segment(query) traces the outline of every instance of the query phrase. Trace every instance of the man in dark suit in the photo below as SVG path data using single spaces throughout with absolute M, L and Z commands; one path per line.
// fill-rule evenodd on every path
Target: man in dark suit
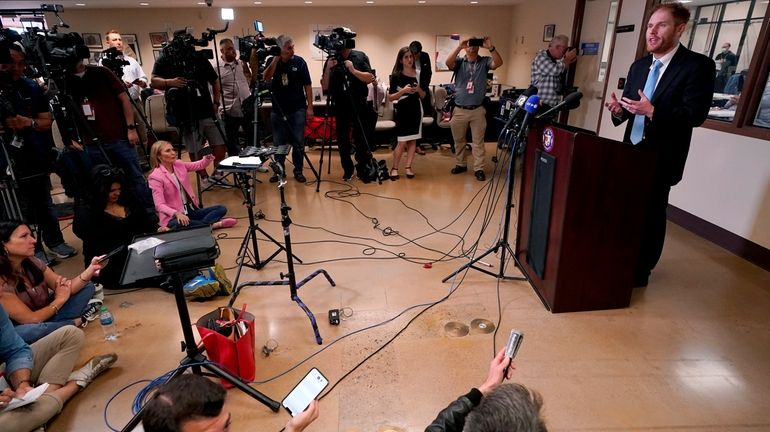
M 613 92 L 610 101 L 604 104 L 612 114 L 613 123 L 617 126 L 627 120 L 624 141 L 657 153 L 657 159 L 652 190 L 648 200 L 639 258 L 637 262 L 634 287 L 646 286 L 650 273 L 660 258 L 665 237 L 666 223 L 666 211 L 670 189 L 681 180 L 690 144 L 693 128 L 701 125 L 707 117 L 712 97 L 715 73 L 715 63 L 707 57 L 689 50 L 678 43 L 691 14 L 680 2 L 655 5 L 646 28 L 646 44 L 649 54 L 631 64 L 622 99 L 618 100 Z

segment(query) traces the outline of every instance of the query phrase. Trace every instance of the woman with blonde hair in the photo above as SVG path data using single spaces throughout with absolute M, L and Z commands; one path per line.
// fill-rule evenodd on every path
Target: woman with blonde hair
M 158 213 L 160 226 L 175 229 L 181 227 L 192 227 L 210 225 L 213 229 L 228 228 L 236 225 L 237 220 L 233 218 L 224 218 L 227 210 L 223 205 L 217 205 L 201 208 L 197 196 L 193 191 L 187 172 L 205 169 L 215 158 L 210 154 L 195 162 L 186 162 L 178 159 L 176 152 L 170 142 L 161 140 L 154 143 L 151 148 L 150 155 L 150 162 L 153 169 L 149 176 L 148 180 L 156 210 Z

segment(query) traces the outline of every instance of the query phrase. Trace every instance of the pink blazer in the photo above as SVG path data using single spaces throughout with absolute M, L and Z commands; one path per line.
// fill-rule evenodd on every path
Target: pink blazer
M 187 162 L 180 160 L 176 160 L 173 165 L 175 173 L 171 173 L 162 165 L 157 166 L 151 173 L 148 178 L 149 187 L 151 188 L 154 204 L 159 216 L 159 224 L 163 227 L 167 226 L 169 221 L 173 218 L 177 212 L 183 210 L 183 204 L 181 195 L 174 174 L 176 175 L 187 194 L 197 207 L 199 206 L 198 197 L 191 185 L 188 175 L 188 171 L 198 171 L 208 166 L 212 161 L 208 158 L 204 158 L 199 161 L 193 162 Z

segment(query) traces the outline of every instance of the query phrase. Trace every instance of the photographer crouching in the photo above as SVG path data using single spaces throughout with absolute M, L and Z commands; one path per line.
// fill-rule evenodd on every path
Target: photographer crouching
M 175 31 L 173 40 L 165 46 L 160 57 L 155 62 L 152 73 L 151 86 L 156 89 L 165 91 L 168 116 L 179 130 L 182 142 L 188 152 L 191 161 L 199 161 L 203 157 L 200 153 L 205 138 L 213 149 L 215 166 L 226 157 L 226 148 L 223 134 L 215 117 L 220 105 L 220 85 L 217 73 L 207 58 L 213 58 L 213 52 L 209 50 L 196 51 L 194 46 L 208 46 L 208 39 L 206 34 L 200 39 L 196 39 L 184 29 Z M 223 174 L 215 172 L 210 180 L 205 170 L 198 173 L 208 187 L 211 183 L 223 184 Z M 209 84 L 213 87 L 213 97 L 209 92 Z
M 365 182 L 376 180 L 376 173 L 373 179 L 366 169 L 371 160 L 371 152 L 359 117 L 366 109 L 367 86 L 374 78 L 368 57 L 364 52 L 355 50 L 355 33 L 346 28 L 335 28 L 329 36 L 317 36 L 316 46 L 329 54 L 325 64 L 321 82 L 323 91 L 328 93 L 333 103 L 339 152 L 343 171 L 343 180 L 347 181 L 351 179 L 354 173 L 354 166 L 350 156 L 351 152 L 350 133 L 352 126 L 354 135 L 356 166 L 358 177 Z

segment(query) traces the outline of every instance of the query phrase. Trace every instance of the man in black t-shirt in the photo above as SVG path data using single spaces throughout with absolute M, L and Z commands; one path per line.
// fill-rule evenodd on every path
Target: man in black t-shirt
M 307 65 L 302 57 L 294 55 L 294 43 L 291 37 L 287 35 L 280 35 L 277 39 L 277 43 L 281 48 L 281 54 L 274 57 L 264 73 L 264 81 L 271 81 L 272 99 L 272 108 L 271 119 L 274 145 L 279 146 L 292 144 L 292 161 L 294 165 L 293 172 L 296 180 L 302 183 L 306 182 L 303 172 L 304 142 L 304 129 L 307 119 L 313 116 L 312 93 L 312 83 Z M 284 167 L 285 154 L 276 154 L 276 161 Z M 269 181 L 273 182 L 278 181 L 278 176 L 274 175 Z
M 365 112 L 367 91 L 367 84 L 374 80 L 368 56 L 364 53 L 350 48 L 343 48 L 336 57 L 329 57 L 326 62 L 322 78 L 322 88 L 332 99 L 335 106 L 336 128 L 338 147 L 342 166 L 344 171 L 343 180 L 350 180 L 354 172 L 354 166 L 350 156 L 351 151 L 350 132 L 352 126 L 356 150 L 355 154 L 359 176 L 363 181 L 374 180 L 363 174 L 365 168 L 371 157 L 371 150 L 368 146 L 362 124 L 356 116 L 360 116 Z M 338 66 L 337 57 L 338 57 L 344 62 Z M 347 79 L 347 93 L 344 84 Z
M 183 63 L 164 52 L 155 62 L 152 73 L 151 86 L 156 89 L 165 91 L 167 107 L 173 116 L 182 140 L 193 162 L 201 159 L 200 151 L 203 145 L 203 138 L 212 146 L 215 166 L 227 155 L 224 138 L 215 121 L 215 115 L 219 109 L 221 92 L 217 74 L 210 62 L 200 55 L 187 55 Z M 212 85 L 213 97 L 209 92 L 208 84 Z M 204 171 L 200 177 L 207 178 Z

